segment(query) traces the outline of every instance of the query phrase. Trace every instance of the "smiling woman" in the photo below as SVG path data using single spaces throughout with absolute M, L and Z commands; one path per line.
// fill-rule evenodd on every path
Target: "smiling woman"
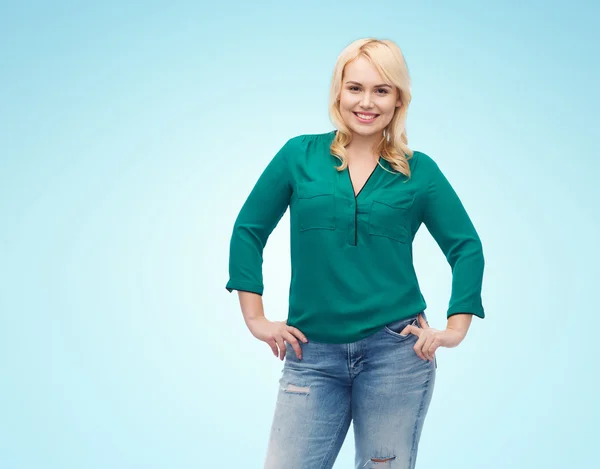
M 399 47 L 390 41 L 363 38 L 349 45 L 339 56 L 333 72 L 330 101 L 330 115 L 336 131 L 291 137 L 263 171 L 236 219 L 231 240 L 228 291 L 238 290 L 243 316 L 252 335 L 268 344 L 275 355 L 285 360 L 264 468 L 331 469 L 352 421 L 355 430 L 357 468 L 396 467 L 411 468 L 415 466 L 419 440 L 433 392 L 437 367 L 436 348 L 457 346 L 465 336 L 473 315 L 484 318 L 481 294 L 484 261 L 480 239 L 455 191 L 431 156 L 409 148 L 404 125 L 411 96 L 407 67 Z M 425 317 L 426 304 L 413 267 L 412 242 L 422 223 L 430 231 L 452 268 L 452 292 L 447 313 L 448 327 L 441 331 L 430 328 Z M 287 322 L 271 322 L 263 314 L 262 256 L 268 237 L 289 206 L 290 212 L 290 251 L 292 271 Z

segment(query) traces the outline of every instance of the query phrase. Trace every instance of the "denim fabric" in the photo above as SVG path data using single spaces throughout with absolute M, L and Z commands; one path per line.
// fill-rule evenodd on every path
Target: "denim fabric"
M 286 344 L 287 350 L 264 465 L 264 469 L 332 469 L 352 421 L 354 432 L 356 469 L 411 469 L 415 467 L 419 440 L 434 388 L 437 364 L 419 358 L 413 348 L 418 338 L 413 334 L 404 335 L 399 334 L 408 323 L 419 327 L 417 317 L 413 316 L 389 324 L 367 338 L 347 344 L 332 344 L 315 342 L 301 343 L 302 359 L 298 359 L 291 345 Z

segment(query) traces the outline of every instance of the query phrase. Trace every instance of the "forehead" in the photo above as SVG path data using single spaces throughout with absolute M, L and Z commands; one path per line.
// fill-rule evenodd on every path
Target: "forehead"
M 363 84 L 370 85 L 388 83 L 388 81 L 383 78 L 369 60 L 363 57 L 358 57 L 358 58 L 347 64 L 344 70 L 344 81 L 350 80 L 359 82 Z

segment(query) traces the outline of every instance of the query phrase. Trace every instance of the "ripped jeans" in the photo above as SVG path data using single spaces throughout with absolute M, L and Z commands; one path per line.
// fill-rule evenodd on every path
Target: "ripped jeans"
M 420 326 L 414 316 L 387 325 L 375 334 L 356 342 L 344 344 L 327 344 L 310 341 L 306 344 L 301 342 L 302 360 L 298 359 L 291 345 L 286 342 L 286 355 L 264 465 L 264 469 L 331 469 L 344 441 L 351 422 L 354 430 L 355 448 L 355 469 L 411 469 L 415 467 L 419 440 L 434 388 L 437 361 L 429 362 L 418 357 L 413 348 L 418 338 L 413 333 L 404 336 L 399 333 L 409 324 Z

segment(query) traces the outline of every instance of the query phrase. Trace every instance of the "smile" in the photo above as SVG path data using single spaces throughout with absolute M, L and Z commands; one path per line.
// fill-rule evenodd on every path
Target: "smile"
M 377 114 L 366 114 L 354 112 L 353 113 L 357 118 L 360 122 L 365 123 L 373 122 L 379 115 Z

